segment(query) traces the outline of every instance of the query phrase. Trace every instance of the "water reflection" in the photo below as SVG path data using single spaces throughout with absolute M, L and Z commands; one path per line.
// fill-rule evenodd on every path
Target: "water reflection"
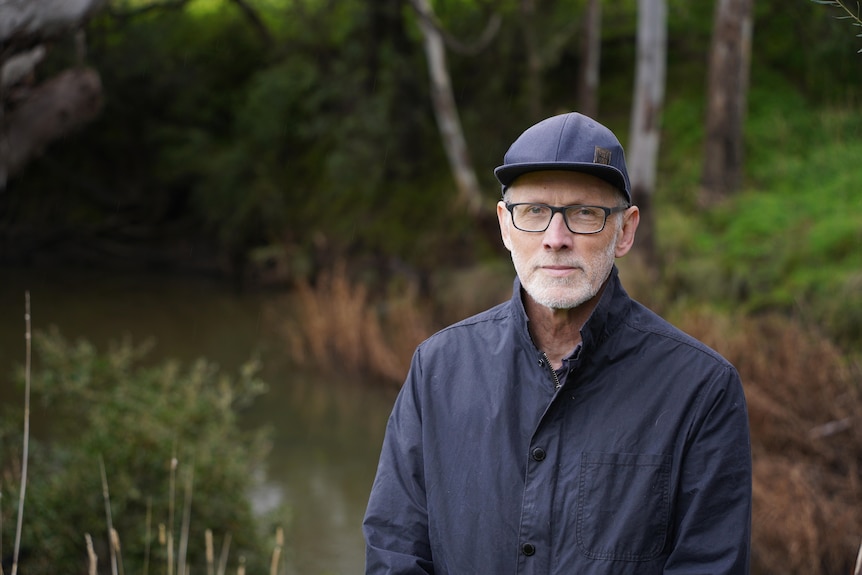
M 274 507 L 285 502 L 288 511 L 283 523 L 288 547 L 288 572 L 297 574 L 362 573 L 364 549 L 360 526 L 375 469 L 386 418 L 394 398 L 391 392 L 381 391 L 370 393 L 367 386 L 343 376 L 326 378 L 295 371 L 288 367 L 275 369 L 281 376 L 270 376 L 272 390 L 266 400 L 254 412 L 263 421 L 291 420 L 290 424 L 280 423 L 269 464 L 269 481 L 257 498 L 258 504 Z
M 326 377 L 322 371 L 292 366 L 277 335 L 279 318 L 272 314 L 274 294 L 233 294 L 226 285 L 201 279 L 88 271 L 0 271 L 0 402 L 24 402 L 21 390 L 11 386 L 11 367 L 24 362 L 24 291 L 30 291 L 33 329 L 42 331 L 55 324 L 67 339 L 87 338 L 103 350 L 110 342 L 128 336 L 136 342 L 154 338 L 153 361 L 170 356 L 187 362 L 202 356 L 232 372 L 255 353 L 263 359 L 263 377 L 271 389 L 243 414 L 244 426 L 268 425 L 273 429 L 273 447 L 258 490 L 252 496 L 256 508 L 261 514 L 274 515 L 285 528 L 286 547 L 285 554 L 286 573 L 293 575 L 350 574 L 363 572 L 364 548 L 360 525 L 375 469 L 386 418 L 394 398 L 393 390 L 360 382 L 349 372 Z M 33 423 L 38 434 L 40 421 Z

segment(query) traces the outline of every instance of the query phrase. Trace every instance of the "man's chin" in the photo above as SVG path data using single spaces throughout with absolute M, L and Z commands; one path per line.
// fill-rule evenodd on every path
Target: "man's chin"
M 583 304 L 585 301 L 577 300 L 546 300 L 546 302 L 538 302 L 547 307 L 556 311 L 564 311 L 576 308 Z
M 570 287 L 561 293 L 556 290 L 541 289 L 539 290 L 527 290 L 531 298 L 537 303 L 545 307 L 555 310 L 567 310 L 575 308 L 581 305 L 590 299 L 589 294 L 579 294 L 573 293 L 574 289 Z

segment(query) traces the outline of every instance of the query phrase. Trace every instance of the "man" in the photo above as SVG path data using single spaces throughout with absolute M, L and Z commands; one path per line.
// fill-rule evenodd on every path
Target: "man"
M 630 251 L 639 221 L 639 209 L 631 204 L 631 189 L 621 145 L 609 129 L 583 115 L 572 113 L 550 118 L 528 129 L 512 144 L 495 173 L 504 190 L 497 212 L 503 242 L 511 253 L 517 275 L 511 300 L 440 331 L 417 347 L 406 381 L 391 414 L 363 528 L 367 543 L 366 573 L 373 574 L 698 574 L 709 575 L 749 573 L 751 463 L 747 416 L 742 388 L 736 369 L 717 353 L 678 330 L 630 298 L 620 284 L 614 260 Z

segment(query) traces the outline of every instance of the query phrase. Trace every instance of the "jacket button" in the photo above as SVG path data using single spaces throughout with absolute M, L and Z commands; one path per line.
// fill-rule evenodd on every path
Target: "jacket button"
M 533 459 L 538 462 L 543 461 L 546 457 L 546 453 L 544 449 L 537 447 L 532 450 L 531 454 Z
M 526 556 L 531 556 L 535 554 L 536 550 L 536 549 L 534 545 L 530 543 L 524 543 L 521 548 L 522 553 Z

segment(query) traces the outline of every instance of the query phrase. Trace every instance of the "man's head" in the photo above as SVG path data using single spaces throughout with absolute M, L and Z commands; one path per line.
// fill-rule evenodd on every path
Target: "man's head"
M 630 206 L 630 188 L 621 146 L 611 132 L 599 124 L 579 114 L 569 114 L 548 119 L 527 130 L 510 148 L 504 164 L 494 171 L 503 186 L 504 196 L 497 209 L 503 242 L 510 251 L 516 271 L 526 292 L 535 302 L 552 309 L 572 309 L 594 300 L 610 273 L 616 257 L 622 257 L 630 250 L 639 219 L 638 207 Z M 588 158 L 584 150 L 594 150 Z
M 622 193 L 628 204 L 632 204 L 631 187 L 626 167 L 623 149 L 616 136 L 609 129 L 592 119 L 576 112 L 549 117 L 527 129 L 514 142 L 504 156 L 504 163 L 493 171 L 503 188 L 503 192 L 521 175 L 534 171 L 559 170 L 587 173 L 607 181 Z

